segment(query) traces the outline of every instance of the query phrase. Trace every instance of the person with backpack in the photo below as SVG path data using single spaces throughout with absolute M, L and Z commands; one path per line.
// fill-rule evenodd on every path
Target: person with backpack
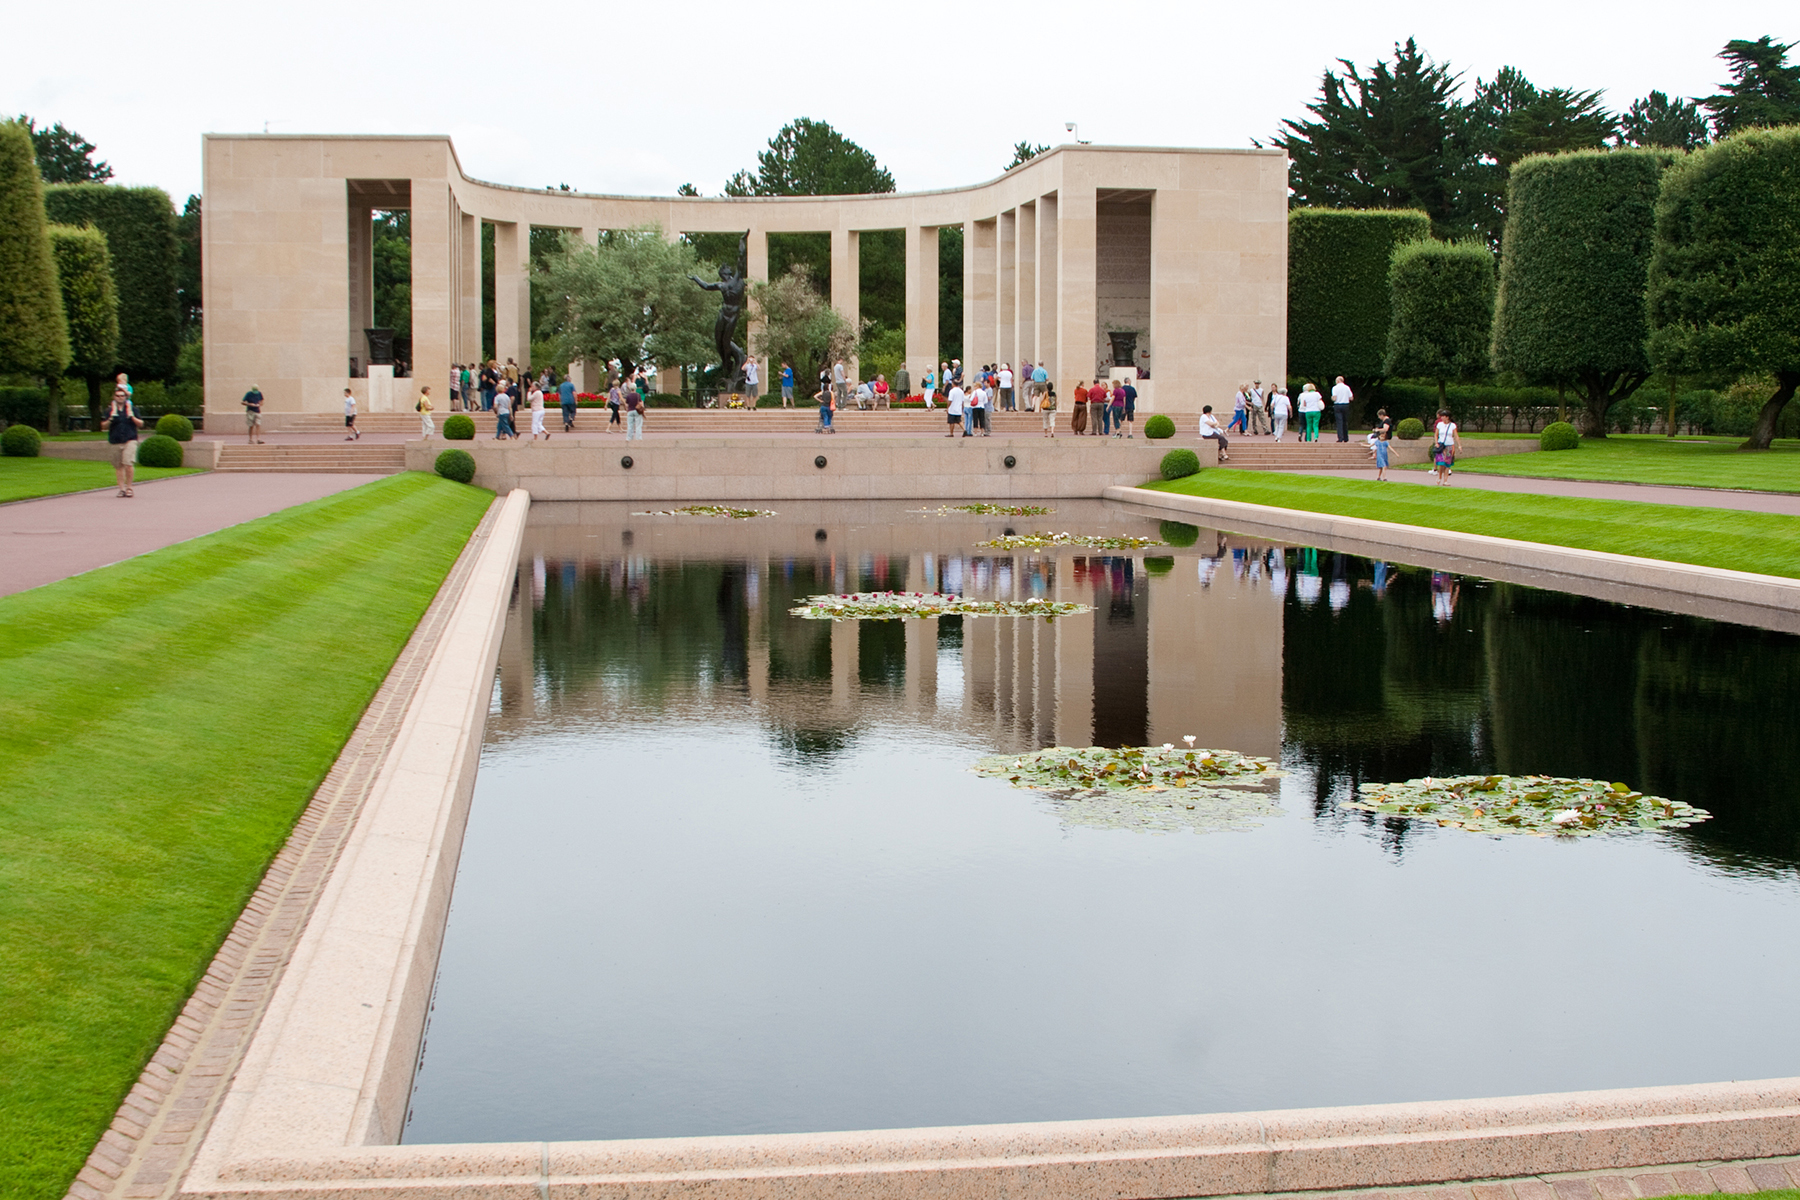
M 135 413 L 129 393 L 123 384 L 115 388 L 106 422 L 109 456 L 115 468 L 119 498 L 134 497 L 133 485 L 138 433 L 144 423 Z
M 1056 395 L 1053 388 L 1046 387 L 1042 392 L 1035 392 L 1037 408 L 1040 414 L 1043 436 L 1054 438 L 1055 432 Z
M 432 415 L 433 408 L 429 393 L 429 386 L 425 386 L 420 389 L 420 394 L 415 404 L 415 409 L 421 416 L 421 437 L 428 439 L 434 435 L 435 427 Z

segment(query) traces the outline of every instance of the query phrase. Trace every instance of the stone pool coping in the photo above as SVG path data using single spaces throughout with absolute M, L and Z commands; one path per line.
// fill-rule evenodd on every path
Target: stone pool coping
M 1800 1152 L 1800 1078 L 1479 1100 L 1189 1116 L 839 1133 L 547 1143 L 394 1146 L 403 1125 L 492 689 L 493 670 L 530 497 L 518 490 L 507 497 L 468 575 L 339 857 L 286 963 L 259 1023 L 176 1194 L 193 1198 L 358 1197 L 394 1199 L 651 1197 L 794 1198 L 999 1196 L 1184 1197 L 1372 1187 L 1791 1156 Z
M 1104 489 L 1103 498 L 1160 516 L 1178 516 L 1206 526 L 1362 556 L 1448 570 L 1630 604 L 1800 634 L 1800 580 L 1782 577 L 1476 534 L 1219 499 L 1167 493 L 1136 487 L 1115 486 Z

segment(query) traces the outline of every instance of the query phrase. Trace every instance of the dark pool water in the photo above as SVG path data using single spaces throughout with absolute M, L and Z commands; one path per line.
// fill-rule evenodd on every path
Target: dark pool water
M 897 504 L 798 507 L 756 523 L 631 515 L 627 505 L 537 505 L 526 540 L 406 1140 L 411 1142 L 658 1137 L 1115 1117 L 1482 1096 L 1800 1075 L 1800 754 L 1793 731 L 1800 645 L 1792 636 L 1184 528 L 1167 531 L 1194 544 L 1155 551 L 996 555 L 973 544 L 1008 528 L 1158 534 L 1159 523 L 1108 506 L 1064 503 L 1048 518 L 925 517 Z M 1156 834 L 1083 825 L 1049 800 L 967 772 L 980 755 L 1050 744 L 1175 742 L 1188 733 L 1207 744 L 1282 758 L 1281 815 L 1248 832 Z M 1686 831 L 1579 840 L 1483 837 L 1341 808 L 1357 782 L 1481 770 L 1603 776 L 1712 809 L 1716 819 Z M 1050 624 L 991 620 L 835 625 L 787 616 L 798 597 L 877 585 L 1083 599 L 1095 613 Z

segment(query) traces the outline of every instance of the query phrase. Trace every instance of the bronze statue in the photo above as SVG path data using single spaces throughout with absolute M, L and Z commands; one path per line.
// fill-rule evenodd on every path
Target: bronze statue
M 747 252 L 748 232 L 740 241 L 737 265 L 725 264 L 719 267 L 719 282 L 706 282 L 695 275 L 689 277 L 704 290 L 721 292 L 721 304 L 715 326 L 715 346 L 720 359 L 721 374 L 728 392 L 737 393 L 740 389 L 740 377 L 746 352 L 732 340 L 745 303 L 747 283 Z

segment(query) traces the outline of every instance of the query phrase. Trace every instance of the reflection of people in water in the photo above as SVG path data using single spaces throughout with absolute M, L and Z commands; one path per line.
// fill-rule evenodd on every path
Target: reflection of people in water
M 1210 555 L 1202 555 L 1197 563 L 1198 578 L 1202 588 L 1208 588 L 1228 552 L 1227 540 L 1224 532 L 1218 532 L 1214 553 Z
M 1453 618 L 1459 591 L 1459 587 L 1454 577 L 1444 572 L 1433 572 L 1431 579 L 1432 605 L 1434 617 L 1440 625 L 1447 623 Z
M 1303 604 L 1310 606 L 1317 603 L 1321 595 L 1322 583 L 1319 573 L 1317 551 L 1314 547 L 1302 548 L 1299 572 L 1295 581 L 1296 598 Z
M 1388 587 L 1388 580 L 1389 568 L 1387 562 L 1377 560 L 1373 566 L 1373 593 L 1378 600 L 1384 598 Z

